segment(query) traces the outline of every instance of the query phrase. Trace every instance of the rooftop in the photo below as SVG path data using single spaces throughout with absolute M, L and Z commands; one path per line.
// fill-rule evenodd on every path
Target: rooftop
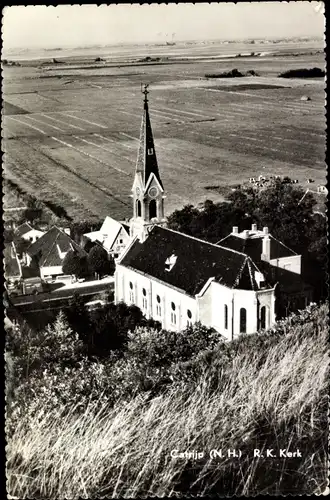
M 150 276 L 181 290 L 193 297 L 199 293 L 210 278 L 227 287 L 248 290 L 258 290 L 259 286 L 256 280 L 256 273 L 261 273 L 250 257 L 243 253 L 217 245 L 168 229 L 156 225 L 142 244 L 137 238 L 127 252 L 119 262 L 119 264 Z
M 218 245 L 247 254 L 252 259 L 259 264 L 262 253 L 262 241 L 264 237 L 269 237 L 271 241 L 270 248 L 270 260 L 275 259 L 297 255 L 294 251 L 268 233 L 268 228 L 263 228 L 263 230 L 258 230 L 255 224 L 253 224 L 251 229 L 238 232 L 238 228 L 234 226 L 232 233 L 217 243 Z
M 33 244 L 28 248 L 27 253 L 32 257 L 38 257 L 38 262 L 40 267 L 45 266 L 61 266 L 67 251 L 74 250 L 81 255 L 87 255 L 85 251 L 67 234 L 56 226 L 54 226 L 42 236 Z

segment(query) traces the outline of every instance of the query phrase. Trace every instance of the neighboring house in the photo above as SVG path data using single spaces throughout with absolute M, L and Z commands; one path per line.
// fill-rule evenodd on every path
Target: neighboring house
M 301 275 L 301 255 L 296 254 L 293 250 L 289 248 L 270 234 L 266 226 L 262 230 L 258 230 L 256 224 L 253 224 L 250 230 L 238 232 L 238 227 L 233 227 L 232 233 L 217 243 L 217 244 L 230 249 L 242 252 L 251 257 L 264 274 L 269 283 L 278 284 L 277 297 L 277 305 L 276 310 L 277 314 L 282 315 L 299 308 L 303 308 L 312 301 L 313 290 L 311 286 L 305 283 Z
M 87 238 L 92 242 L 96 242 L 102 245 L 105 250 L 111 255 L 115 258 L 118 258 L 129 242 L 130 240 L 130 228 L 128 224 L 124 222 L 119 222 L 112 218 L 107 216 L 104 221 L 100 230 L 84 234 L 85 238 Z
M 15 232 L 15 236 L 21 237 L 22 238 L 27 241 L 28 241 L 32 244 L 36 242 L 39 238 L 45 234 L 44 232 L 33 228 L 27 221 L 16 228 Z
M 40 271 L 40 278 L 45 279 L 56 278 L 56 276 L 63 274 L 62 266 L 66 254 L 72 249 L 82 256 L 86 256 L 87 254 L 68 234 L 57 227 L 54 226 L 42 236 L 33 244 L 27 249 L 28 262 L 30 266 L 37 265 Z
M 16 252 L 16 248 L 13 242 L 9 244 L 5 244 L 4 249 L 4 275 L 6 280 L 11 281 L 15 281 L 20 279 L 22 275 L 22 270 L 20 262 Z

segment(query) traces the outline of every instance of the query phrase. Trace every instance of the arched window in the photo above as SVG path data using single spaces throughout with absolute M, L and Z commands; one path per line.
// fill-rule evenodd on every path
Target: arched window
M 133 284 L 130 280 L 129 285 L 129 289 L 130 287 L 129 294 L 129 299 L 131 303 L 134 303 L 134 297 Z
M 143 295 L 142 302 L 143 309 L 147 310 L 147 293 L 145 288 L 143 288 L 142 291 Z
M 192 325 L 192 314 L 191 310 L 188 309 L 187 312 L 187 325 L 190 326 Z
M 266 327 L 266 306 L 262 306 L 260 310 L 260 327 L 261 329 L 265 329 Z
M 141 215 L 141 202 L 142 201 L 138 200 L 136 202 L 136 211 L 137 217 L 140 217 Z
M 228 307 L 225 303 L 224 308 L 224 328 L 227 329 L 228 329 Z
M 149 218 L 151 219 L 155 217 L 157 217 L 157 213 L 156 200 L 155 201 L 154 199 L 150 201 L 149 206 Z
M 171 324 L 176 325 L 176 314 L 175 309 L 176 311 L 176 307 L 174 303 L 175 302 L 171 302 L 171 310 L 172 308 L 171 315 Z
M 246 333 L 247 314 L 247 313 L 245 308 L 241 308 L 240 311 L 240 333 Z
M 156 298 L 157 303 L 156 306 L 156 314 L 159 316 L 161 316 L 161 299 L 159 295 L 157 295 Z

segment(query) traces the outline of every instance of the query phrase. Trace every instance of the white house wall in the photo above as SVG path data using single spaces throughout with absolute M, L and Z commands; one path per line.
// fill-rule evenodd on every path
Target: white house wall
M 286 269 L 291 272 L 298 274 L 301 274 L 301 256 L 299 255 L 293 255 L 295 256 L 281 257 L 283 258 L 274 259 L 270 260 L 270 264 L 277 267 L 284 269 Z
M 45 234 L 44 232 L 37 230 L 33 229 L 22 235 L 22 237 L 23 239 L 31 242 L 31 244 L 35 243 L 37 240 L 38 239 Z
M 118 254 L 119 257 L 120 255 L 126 247 L 130 241 L 130 238 L 124 228 L 121 228 L 115 240 L 112 245 L 111 250 L 112 254 Z M 108 251 L 111 249 L 107 249 Z
M 45 267 L 40 267 L 40 275 L 43 280 L 46 276 L 52 276 L 59 275 L 63 274 L 62 266 L 43 266 Z

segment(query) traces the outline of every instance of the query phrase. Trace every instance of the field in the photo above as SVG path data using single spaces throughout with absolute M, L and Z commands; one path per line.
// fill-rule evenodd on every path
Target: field
M 133 180 L 142 110 L 141 82 L 150 84 L 150 110 L 159 165 L 167 196 L 166 215 L 188 203 L 197 204 L 207 199 L 222 200 L 220 193 L 206 187 L 235 185 L 258 175 L 288 175 L 307 188 L 307 178 L 314 179 L 313 189 L 326 182 L 325 145 L 324 79 L 281 79 L 277 74 L 290 69 L 324 67 L 323 43 L 277 44 L 276 49 L 265 46 L 218 45 L 214 44 L 157 47 L 113 48 L 91 51 L 59 51 L 55 58 L 62 64 L 53 64 L 54 53 L 43 54 L 44 59 L 32 60 L 32 54 L 18 57 L 21 67 L 3 67 L 3 148 L 5 152 L 4 173 L 27 191 L 41 199 L 53 201 L 63 206 L 74 219 L 110 216 L 120 219 L 131 216 L 130 192 Z M 234 67 L 243 72 L 254 69 L 260 76 L 239 78 L 206 79 L 204 74 L 231 71 Z M 244 54 L 246 50 L 271 52 L 261 56 L 245 57 L 228 57 L 235 53 Z M 145 57 L 159 58 L 158 62 L 140 63 Z M 105 62 L 95 63 L 96 55 L 104 58 Z M 301 101 L 302 95 L 309 95 L 311 101 Z

